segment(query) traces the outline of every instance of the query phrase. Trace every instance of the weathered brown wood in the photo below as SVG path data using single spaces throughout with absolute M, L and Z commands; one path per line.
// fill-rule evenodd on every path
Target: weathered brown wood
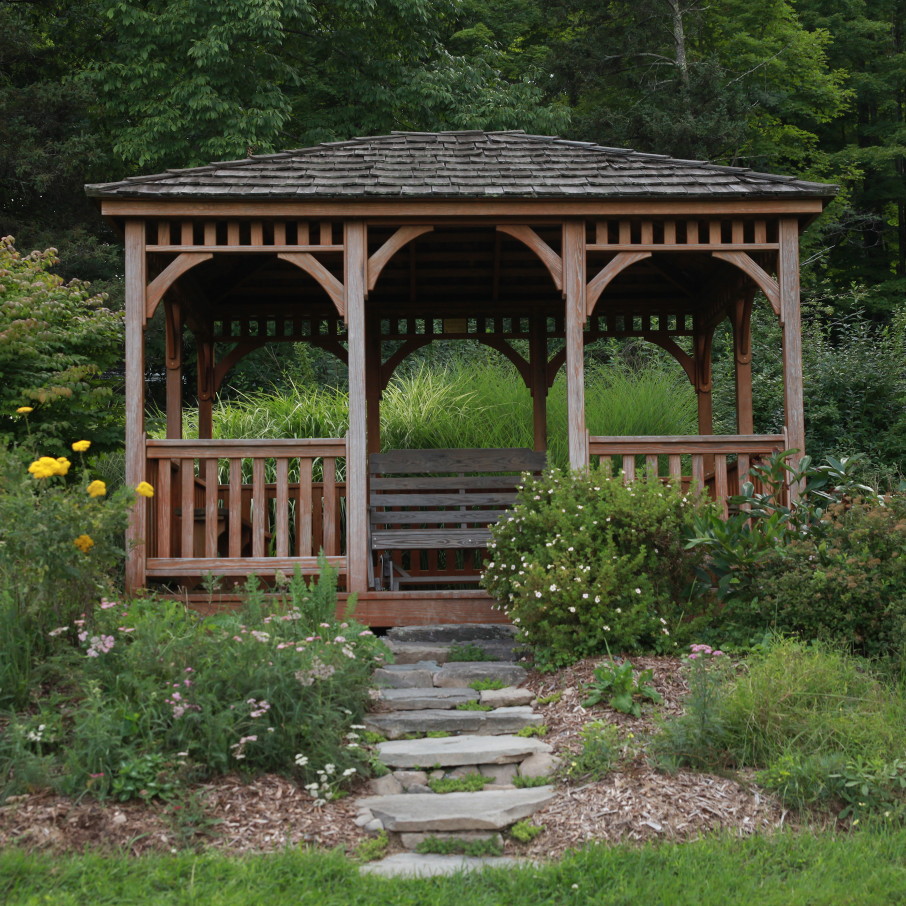
M 325 457 L 323 461 L 323 508 L 322 512 L 323 538 L 323 546 L 326 555 L 330 556 L 339 554 L 339 499 L 336 486 L 336 463 L 334 459 Z M 363 504 L 361 521 L 364 526 L 364 532 L 367 533 L 367 513 Z M 347 458 L 347 471 L 349 468 L 349 458 Z M 347 546 L 347 554 L 349 549 L 349 540 Z
M 392 473 L 410 473 L 425 472 L 435 474 L 445 472 L 508 472 L 539 471 L 547 463 L 545 454 L 522 448 L 489 448 L 477 449 L 398 450 L 372 455 L 370 459 L 370 471 L 377 475 Z M 464 479 L 466 484 L 471 479 Z
M 307 252 L 280 252 L 277 257 L 300 268 L 313 277 L 330 298 L 341 317 L 346 318 L 346 297 L 343 285 L 315 256 Z
M 439 491 L 464 489 L 468 492 L 484 489 L 511 489 L 520 481 L 519 477 L 511 475 L 470 475 L 466 477 L 462 475 L 452 476 L 385 477 L 373 473 L 370 477 L 370 492 L 381 490 L 432 490 Z M 527 467 L 524 471 L 539 471 L 543 466 L 536 468 Z
M 281 557 L 289 557 L 289 496 L 288 463 L 286 459 L 281 458 L 276 460 L 276 470 L 275 474 L 276 490 L 275 524 L 276 534 L 276 556 Z
M 508 511 L 504 509 L 456 509 L 434 510 L 421 509 L 419 510 L 397 510 L 389 512 L 385 510 L 372 510 L 370 520 L 372 525 L 404 525 L 409 524 L 440 525 L 460 524 L 462 528 L 467 525 L 479 525 L 497 521 Z M 509 499 L 501 503 L 512 504 L 516 498 L 514 493 Z M 426 505 L 440 505 L 440 501 L 429 500 Z
M 315 575 L 319 572 L 318 557 L 299 558 L 261 557 L 247 557 L 199 558 L 148 558 L 147 573 L 152 577 L 200 576 L 206 574 L 229 576 L 246 576 L 252 573 L 263 576 L 273 575 L 278 571 L 291 575 L 297 566 L 306 575 Z M 341 573 L 346 571 L 346 558 L 341 556 L 327 557 L 327 562 Z
M 228 557 L 237 558 L 241 556 L 242 501 L 241 459 L 235 458 L 230 460 L 229 467 L 228 529 Z
M 396 494 L 391 491 L 372 492 L 371 499 L 372 506 L 391 507 L 437 507 L 470 506 L 490 506 L 497 507 L 511 504 L 515 496 L 515 491 L 484 492 L 442 493 L 408 493 Z M 383 513 L 385 522 L 392 522 L 397 513 Z
M 590 436 L 590 447 L 593 455 L 664 454 L 678 455 L 697 453 L 727 454 L 736 453 L 761 454 L 784 448 L 785 435 L 705 435 L 671 436 Z
M 312 487 L 312 460 L 307 458 L 299 461 L 300 476 L 297 503 L 297 555 L 302 556 L 308 556 L 316 553 L 313 548 L 313 510 Z
M 780 291 L 778 283 L 756 262 L 745 252 L 713 251 L 712 256 L 734 265 L 747 274 L 758 286 L 762 290 L 776 314 L 780 315 Z M 798 257 L 797 259 L 797 274 L 798 272 Z
M 681 460 L 681 455 L 672 453 L 668 455 L 668 473 L 670 477 L 677 478 L 681 477 L 682 473 Z
M 184 558 L 194 556 L 195 509 L 194 504 L 194 493 L 195 485 L 194 464 L 192 460 L 180 460 L 179 464 L 180 484 L 180 555 Z
M 634 480 L 636 476 L 635 461 L 635 456 L 624 454 L 622 458 L 622 472 L 626 481 L 630 481 Z
M 546 325 L 539 314 L 531 318 L 530 331 L 530 390 L 532 397 L 533 419 L 533 446 L 535 451 L 542 452 L 547 450 L 547 339 L 545 330 Z
M 189 439 L 175 440 L 151 439 L 147 441 L 148 456 L 154 458 L 176 456 L 196 458 L 208 456 L 216 456 L 219 458 L 255 456 L 289 456 L 293 455 L 320 456 L 344 456 L 346 452 L 346 445 L 343 439 L 313 438 L 302 439 L 234 439 L 198 440 Z
M 714 488 L 715 498 L 718 504 L 722 509 L 722 515 L 726 518 L 727 512 L 728 480 L 726 455 L 721 454 L 714 457 Z
M 345 307 L 348 335 L 349 361 L 349 430 L 347 444 L 347 524 L 348 590 L 363 591 L 367 588 L 368 580 L 367 502 L 367 459 L 366 342 L 365 301 L 368 265 L 366 227 L 362 221 L 347 221 L 344 240 L 345 248 L 344 269 Z
M 484 590 L 458 589 L 454 591 L 384 591 L 365 592 L 357 597 L 356 619 L 371 627 L 387 627 L 397 625 L 425 625 L 475 623 L 490 624 L 505 624 L 509 622 L 506 616 L 493 599 Z M 341 592 L 339 596 L 338 615 L 342 616 L 346 595 Z
M 173 501 L 171 488 L 172 464 L 170 460 L 160 460 L 156 463 L 158 467 L 155 472 L 155 490 L 154 507 L 156 511 L 156 523 L 157 533 L 155 550 L 151 553 L 160 557 L 169 557 L 171 553 Z
M 182 434 L 182 380 L 183 376 L 182 337 L 182 324 L 181 307 L 178 302 L 172 301 L 165 304 L 166 382 L 166 433 L 168 438 L 180 438 Z
M 585 415 L 584 369 L 584 344 L 583 329 L 587 317 L 586 296 L 586 273 L 585 226 L 583 221 L 566 221 L 563 226 L 563 285 L 565 301 L 565 343 L 569 464 L 572 469 L 586 468 L 588 463 L 587 438 Z
M 497 226 L 497 230 L 518 240 L 532 250 L 546 267 L 552 279 L 557 290 L 563 290 L 563 263 L 560 256 L 542 239 L 532 227 L 525 225 L 516 225 L 502 224 Z
M 413 549 L 460 548 L 486 547 L 492 535 L 488 529 L 451 529 L 441 528 L 410 530 L 372 530 L 372 547 L 376 550 L 390 549 L 405 550 Z
M 422 225 L 400 227 L 367 261 L 367 291 L 371 292 L 375 287 L 378 279 L 385 266 L 399 250 L 418 237 L 434 230 L 434 226 Z
M 778 270 L 780 297 L 780 313 L 783 336 L 782 347 L 785 403 L 786 431 L 790 447 L 798 452 L 791 457 L 791 463 L 796 466 L 805 452 L 805 438 L 802 373 L 802 344 L 800 318 L 800 285 L 799 272 L 798 223 L 795 218 L 783 218 L 780 223 L 780 248 Z M 801 492 L 801 485 L 790 486 L 791 499 L 795 501 Z
M 695 483 L 699 488 L 703 488 L 705 484 L 705 477 L 704 458 L 702 454 L 697 452 L 692 454 L 692 476 Z
M 264 467 L 265 463 L 263 458 L 257 457 L 252 460 L 252 557 L 263 557 L 265 553 L 264 548 L 267 513 L 266 509 L 264 485 Z
M 145 241 L 145 223 L 141 220 L 130 220 L 125 225 L 126 329 L 125 356 L 126 377 L 125 471 L 127 485 L 133 488 L 144 479 L 145 468 L 144 429 L 144 341 L 146 270 Z M 144 585 L 146 576 L 144 543 L 148 518 L 146 497 L 137 496 L 131 511 L 126 533 L 127 557 L 125 581 L 127 593 L 133 593 Z
M 740 434 L 754 434 L 754 422 L 752 388 L 751 332 L 750 326 L 752 298 L 750 293 L 744 298 L 735 300 L 732 312 L 732 321 L 734 348 L 734 377 L 737 415 L 737 429 Z
M 203 460 L 205 513 L 204 538 L 204 557 L 215 557 L 217 553 L 218 529 L 218 505 L 217 496 L 218 488 L 217 461 L 213 459 Z
M 591 316 L 599 298 L 610 282 L 624 270 L 636 263 L 651 256 L 650 252 L 642 251 L 620 252 L 588 283 L 586 299 L 586 316 Z

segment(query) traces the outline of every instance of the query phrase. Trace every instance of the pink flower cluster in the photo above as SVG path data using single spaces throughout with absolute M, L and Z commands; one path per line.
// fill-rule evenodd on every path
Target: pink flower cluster
M 719 657 L 725 653 L 718 649 L 713 649 L 709 646 L 705 644 L 693 644 L 689 646 L 691 653 L 687 656 L 691 660 L 695 660 L 700 658 Z
M 86 656 L 95 658 L 110 651 L 115 646 L 115 639 L 111 636 L 107 635 L 91 636 Z M 85 641 L 83 634 L 86 638 L 88 633 L 79 633 L 80 641 Z

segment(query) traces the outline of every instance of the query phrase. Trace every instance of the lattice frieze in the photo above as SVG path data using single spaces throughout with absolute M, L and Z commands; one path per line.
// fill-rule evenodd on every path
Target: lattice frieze
M 752 218 L 724 219 L 665 219 L 614 218 L 594 222 L 589 225 L 587 233 L 588 251 L 617 251 L 622 250 L 657 251 L 727 248 L 732 249 L 765 250 L 778 248 L 778 226 L 775 220 Z
M 173 220 L 157 219 L 147 221 L 146 232 L 147 251 L 152 252 L 174 252 L 225 250 L 234 251 L 278 251 L 343 252 L 343 224 L 339 221 L 221 219 L 211 220 L 196 219 L 188 220 Z

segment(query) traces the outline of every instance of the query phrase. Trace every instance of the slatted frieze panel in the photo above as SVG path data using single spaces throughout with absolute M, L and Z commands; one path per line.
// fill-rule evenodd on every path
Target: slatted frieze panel
M 619 251 L 624 250 L 647 251 L 660 251 L 702 248 L 736 248 L 754 250 L 773 250 L 779 247 L 777 220 L 747 217 L 715 219 L 608 219 L 590 223 L 587 232 L 588 251 Z
M 234 317 L 215 320 L 213 328 L 213 341 L 218 342 L 234 342 L 246 339 L 266 338 L 270 341 L 289 341 L 296 342 L 318 338 L 346 340 L 346 328 L 341 318 L 332 316 L 319 318 L 296 316 L 291 317 L 269 316 L 267 317 Z
M 297 564 L 306 573 L 316 572 L 318 552 L 322 549 L 331 561 L 345 572 L 345 544 L 342 515 L 345 492 L 345 440 L 315 440 L 233 441 L 153 440 L 148 442 L 148 472 L 157 488 L 151 511 L 148 558 L 149 577 L 196 576 L 206 572 L 225 574 L 292 572 Z
M 343 224 L 339 221 L 313 221 L 254 219 L 246 219 L 188 220 L 149 219 L 146 228 L 147 251 L 152 252 L 171 252 L 228 250 L 232 252 L 251 251 L 286 251 L 343 252 Z

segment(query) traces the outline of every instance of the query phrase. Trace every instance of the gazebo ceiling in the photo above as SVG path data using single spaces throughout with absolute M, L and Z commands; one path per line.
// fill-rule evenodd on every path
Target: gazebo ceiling
M 131 178 L 122 181 L 85 186 L 88 195 L 95 198 L 252 200 L 374 199 L 401 200 L 457 198 L 546 199 L 624 199 L 696 200 L 831 198 L 837 186 L 698 161 L 685 160 L 516 131 L 495 132 L 467 131 L 431 133 L 396 132 L 386 135 L 321 144 L 308 148 Z

